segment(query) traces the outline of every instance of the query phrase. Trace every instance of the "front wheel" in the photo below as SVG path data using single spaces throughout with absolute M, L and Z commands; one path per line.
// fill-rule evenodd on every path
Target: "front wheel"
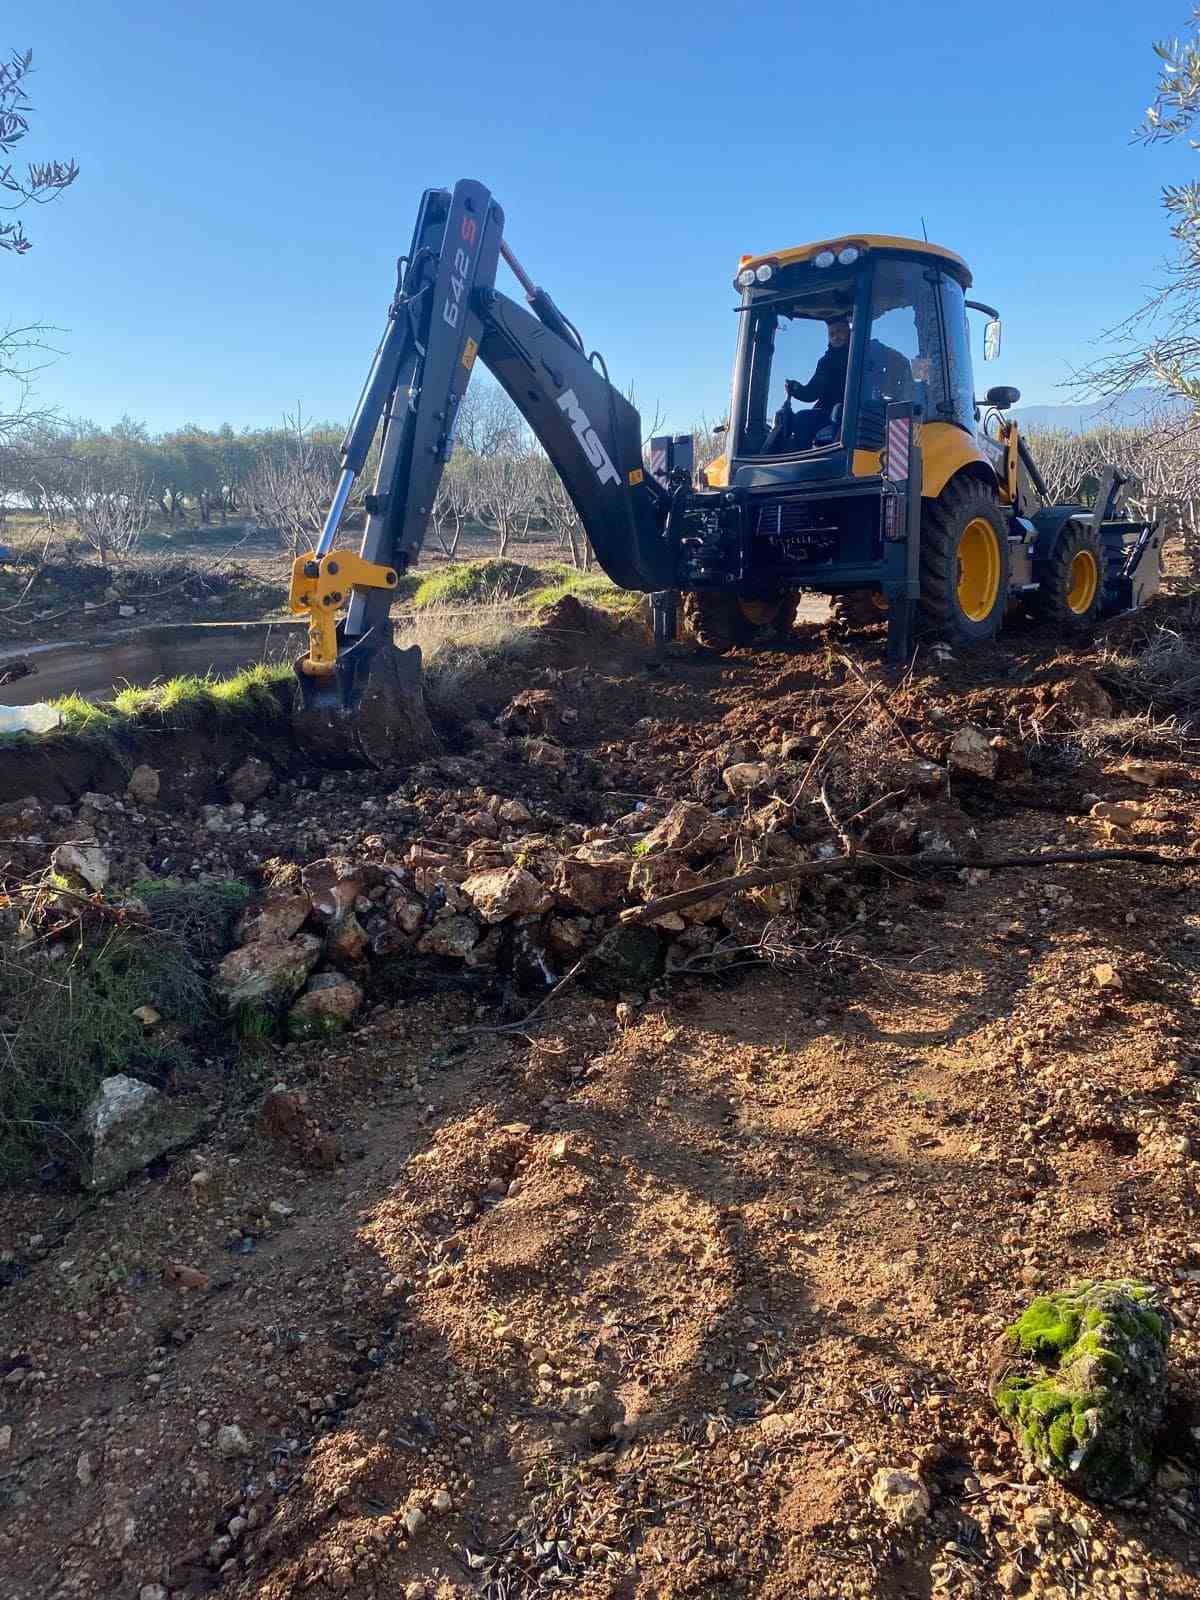
M 992 488 L 974 479 L 960 479 L 949 484 L 935 501 L 924 505 L 921 529 L 920 605 L 925 621 L 945 637 L 960 642 L 980 642 L 993 638 L 1000 629 L 1007 604 L 1010 578 L 1007 524 Z
M 1097 619 L 1104 603 L 1105 555 L 1101 539 L 1093 527 L 1079 523 L 1070 523 L 1063 531 L 1031 600 L 1031 610 L 1042 620 L 1053 622 L 1064 632 L 1083 631 Z

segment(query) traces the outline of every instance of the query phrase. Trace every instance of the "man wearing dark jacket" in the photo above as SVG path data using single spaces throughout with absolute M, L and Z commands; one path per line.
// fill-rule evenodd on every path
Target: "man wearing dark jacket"
M 845 316 L 828 320 L 828 348 L 819 360 L 809 383 L 802 384 L 793 379 L 786 380 L 785 388 L 788 399 L 814 403 L 810 412 L 792 413 L 786 405 L 776 418 L 777 423 L 790 416 L 790 438 L 784 449 L 803 450 L 811 448 L 819 430 L 834 424 L 833 409 L 843 403 L 845 390 L 850 338 L 850 322 Z

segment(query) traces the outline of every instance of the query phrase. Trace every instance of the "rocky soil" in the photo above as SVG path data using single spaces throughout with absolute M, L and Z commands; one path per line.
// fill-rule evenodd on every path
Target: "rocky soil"
M 1200 1596 L 1200 1237 L 1195 1210 L 1200 1154 L 1200 748 L 1183 723 L 1186 695 L 1136 669 L 1156 624 L 1200 641 L 1195 605 L 1176 601 L 1078 651 L 1021 629 L 969 659 L 932 651 L 899 686 L 882 677 L 879 631 L 836 642 L 814 627 L 785 652 L 649 664 L 642 648 L 570 601 L 520 663 L 464 681 L 439 754 L 412 772 L 315 774 L 261 762 L 140 776 L 123 792 L 3 807 L 5 874 L 14 889 L 45 868 L 136 917 L 128 886 L 148 876 L 241 878 L 254 893 L 216 979 L 249 1040 L 236 1052 L 216 1029 L 178 1093 L 204 1102 L 205 1132 L 100 1198 L 58 1179 L 7 1192 L 0 1237 L 0 1566 L 13 1599 L 170 1596 L 579 1597 L 790 1596 Z M 996 1340 L 1039 1289 L 1125 1276 L 1156 1281 L 1171 1309 L 1170 1405 L 1149 1490 L 1113 1508 L 1085 1503 L 1026 1463 L 987 1395 Z M 989 859 L 1108 848 L 1156 851 L 1169 862 L 988 868 Z M 644 913 L 646 902 L 757 870 L 769 881 Z

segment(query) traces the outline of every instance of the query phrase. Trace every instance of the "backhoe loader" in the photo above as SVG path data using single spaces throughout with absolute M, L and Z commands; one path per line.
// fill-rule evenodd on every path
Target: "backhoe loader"
M 564 483 L 601 567 L 617 585 L 651 594 L 656 640 L 674 639 L 680 602 L 698 642 L 718 651 L 775 637 L 788 628 L 801 592 L 825 593 L 849 620 L 887 615 L 887 659 L 896 666 L 910 658 L 917 621 L 952 643 L 989 640 L 1010 609 L 1024 604 L 1066 632 L 1085 630 L 1099 615 L 1139 606 L 1158 587 L 1160 538 L 1155 524 L 1126 520 L 1117 512 L 1123 477 L 1108 468 L 1090 505 L 1053 505 L 1010 410 L 1019 391 L 997 386 L 975 399 L 968 312 L 985 316 L 984 359 L 999 353 L 1000 318 L 993 308 L 968 298 L 971 272 L 958 254 L 926 241 L 858 233 L 740 260 L 734 280 L 739 324 L 725 454 L 695 472 L 687 436 L 652 439 L 647 471 L 638 412 L 609 380 L 602 358 L 523 268 L 504 238 L 504 213 L 483 184 L 463 179 L 453 190 L 426 190 L 376 356 L 342 448 L 339 481 L 316 548 L 293 564 L 290 609 L 309 619 L 309 649 L 297 665 L 305 727 L 312 742 L 382 760 L 419 695 L 419 652 L 394 649 L 389 614 L 399 574 L 418 561 L 441 474 L 453 451 L 458 412 L 476 361 L 482 361 L 516 405 Z M 350 491 L 382 423 L 379 463 L 357 552 L 335 545 Z M 838 359 L 825 364 L 820 402 L 807 412 L 792 409 L 813 387 L 800 380 L 827 338 Z M 495 288 L 501 259 L 512 269 L 529 309 Z

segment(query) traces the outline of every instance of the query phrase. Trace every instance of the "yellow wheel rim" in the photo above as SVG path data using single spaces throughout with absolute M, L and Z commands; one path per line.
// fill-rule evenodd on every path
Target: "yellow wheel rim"
M 1076 615 L 1085 615 L 1093 603 L 1099 586 L 1099 566 L 1092 550 L 1083 549 L 1076 553 L 1068 567 L 1066 602 L 1068 609 Z
M 983 622 L 990 616 L 996 603 L 1000 585 L 1001 557 L 998 536 L 989 520 L 980 516 L 968 523 L 961 537 L 958 550 L 957 598 L 962 611 L 972 622 Z
M 746 599 L 738 597 L 737 603 L 739 612 L 745 620 L 755 626 L 767 626 L 775 621 L 779 612 L 779 602 Z

